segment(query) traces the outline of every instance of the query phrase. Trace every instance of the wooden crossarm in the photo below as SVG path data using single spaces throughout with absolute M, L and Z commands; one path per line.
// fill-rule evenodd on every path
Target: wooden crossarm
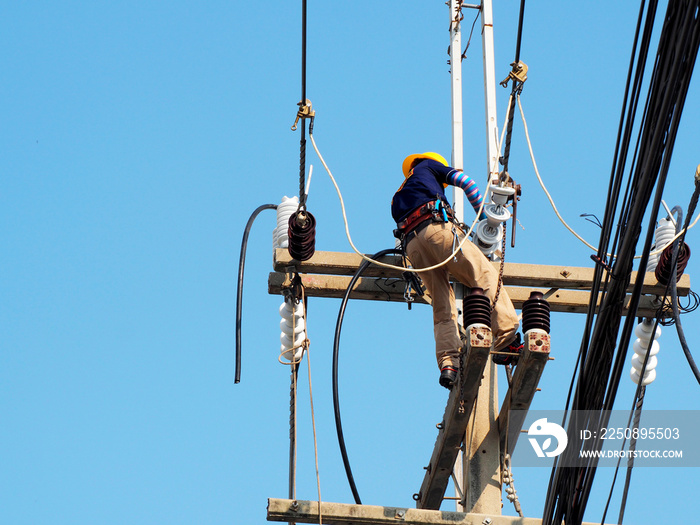
M 327 525 L 482 525 L 486 523 L 493 525 L 542 525 L 542 519 L 505 516 L 497 514 L 483 514 L 414 509 L 410 508 L 322 502 L 319 509 L 319 501 L 309 501 L 268 498 L 267 521 L 280 522 L 290 522 L 318 524 L 321 520 Z M 581 525 L 595 525 L 589 522 Z
M 378 278 L 364 277 L 359 279 L 350 295 L 351 299 L 359 299 L 404 302 L 404 293 L 405 285 L 403 280 L 396 278 Z M 332 275 L 310 274 L 301 274 L 301 281 L 305 288 L 306 297 L 315 297 L 342 298 L 350 282 L 351 277 Z M 557 312 L 586 313 L 588 308 L 590 292 L 582 290 L 558 290 L 546 296 L 552 311 Z M 549 290 L 541 288 L 529 288 L 513 286 L 505 286 L 506 290 L 516 309 L 521 309 L 523 304 L 530 296 L 530 291 L 538 291 L 544 294 L 549 294 Z M 653 317 L 660 304 L 656 296 L 641 296 L 637 315 L 647 317 Z M 268 290 L 269 294 L 281 294 L 286 274 L 273 272 L 269 275 Z M 413 294 L 416 303 L 430 303 L 427 295 L 423 298 Z M 629 302 L 629 296 L 625 301 L 623 316 L 627 314 L 626 306 Z
M 503 279 L 505 285 L 541 288 L 557 288 L 565 290 L 590 290 L 593 280 L 594 268 L 575 267 L 559 265 L 541 265 L 505 262 Z M 353 275 L 363 260 L 360 256 L 354 253 L 318 251 L 308 261 L 302 262 L 293 260 L 286 249 L 278 249 L 274 250 L 273 266 L 275 271 L 284 272 L 289 267 L 294 267 L 297 272 L 307 274 L 342 275 Z M 646 274 L 642 293 L 648 295 L 664 295 L 666 286 L 660 285 L 652 272 Z M 401 277 L 401 272 L 371 264 L 362 275 L 368 277 Z M 677 284 L 678 296 L 687 296 L 690 289 L 690 277 L 685 273 Z M 387 256 L 379 260 L 397 266 L 401 266 L 401 259 L 396 256 Z M 630 285 L 627 291 L 631 293 L 637 273 L 633 271 Z M 493 265 L 498 267 L 499 263 Z

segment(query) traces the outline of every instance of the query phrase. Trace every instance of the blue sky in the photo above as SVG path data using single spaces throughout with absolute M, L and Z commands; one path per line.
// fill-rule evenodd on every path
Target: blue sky
M 267 295 L 274 214 L 264 211 L 251 231 L 244 288 L 242 382 L 234 386 L 234 315 L 239 249 L 244 226 L 255 207 L 298 192 L 299 133 L 290 131 L 300 97 L 300 2 L 121 2 L 17 2 L 3 7 L 0 19 L 2 125 L 0 129 L 0 245 L 0 328 L 0 517 L 4 523 L 264 523 L 267 497 L 287 497 L 289 369 L 278 364 L 280 297 Z M 389 200 L 401 181 L 400 162 L 410 153 L 433 150 L 449 157 L 451 145 L 447 8 L 443 2 L 309 2 L 307 95 L 316 109 L 315 138 L 344 194 L 353 242 L 367 254 L 393 246 Z M 521 57 L 530 68 L 522 99 L 539 168 L 563 216 L 591 243 L 597 242 L 598 229 L 578 216 L 583 213 L 602 215 L 638 6 L 633 3 L 569 3 L 549 1 L 526 5 Z M 411 507 L 430 457 L 447 394 L 437 383 L 429 307 L 352 301 L 346 314 L 341 345 L 341 407 L 349 455 L 363 503 Z M 536 180 L 517 117 L 509 172 L 523 187 L 516 248 L 507 250 L 507 261 L 590 267 L 589 250 L 559 224 Z M 331 352 L 339 299 L 310 299 L 308 321 L 322 497 L 326 501 L 352 503 L 336 441 L 331 398 Z M 687 497 L 695 469 L 641 468 L 634 471 L 626 515 L 628 523 L 654 523 L 667 518 L 670 505 L 677 522 L 689 522 L 696 509 Z M 665 328 L 660 343 L 658 378 L 647 390 L 645 408 L 663 410 L 698 410 L 698 387 L 687 366 L 673 328 Z M 554 314 L 552 320 L 553 355 L 532 408 L 562 409 L 585 319 L 580 314 Z M 486 178 L 480 33 L 477 28 L 464 63 L 465 170 L 480 182 Z M 664 197 L 669 206 L 688 206 L 698 155 L 700 104 L 696 77 L 687 101 Z M 315 165 L 308 205 L 317 220 L 317 250 L 349 251 L 336 192 L 309 144 L 306 163 Z M 298 499 L 317 498 L 306 367 L 300 374 Z M 507 76 L 514 55 L 519 2 L 509 0 L 494 7 L 497 82 Z M 541 517 L 549 469 L 531 468 L 513 472 L 525 516 Z M 613 470 L 600 468 L 586 520 L 599 521 Z M 697 312 L 683 318 L 691 350 L 700 344 Z M 624 374 L 616 407 L 627 410 L 632 402 L 633 384 Z M 498 87 L 499 124 L 504 116 L 508 91 Z M 687 270 L 693 280 L 700 268 L 696 255 Z M 618 514 L 619 485 L 608 521 Z M 465 13 L 465 42 L 474 14 Z M 692 248 L 698 232 L 690 230 L 688 241 Z

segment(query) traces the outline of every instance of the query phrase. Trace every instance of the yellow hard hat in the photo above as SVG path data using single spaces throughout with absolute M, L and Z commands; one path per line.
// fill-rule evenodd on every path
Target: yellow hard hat
M 425 153 L 409 155 L 405 158 L 402 164 L 402 168 L 404 176 L 408 178 L 411 166 L 415 160 L 420 159 L 431 159 L 439 162 L 446 166 L 450 165 L 444 157 L 437 153 L 433 152 L 423 152 Z

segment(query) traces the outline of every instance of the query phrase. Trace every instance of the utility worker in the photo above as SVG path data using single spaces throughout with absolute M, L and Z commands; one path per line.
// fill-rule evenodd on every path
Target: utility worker
M 409 155 L 403 162 L 402 168 L 405 180 L 392 199 L 392 215 L 398 227 L 394 234 L 402 240 L 404 249 L 414 268 L 419 269 L 439 264 L 449 258 L 446 264 L 436 269 L 419 273 L 432 299 L 436 356 L 440 371 L 440 384 L 449 389 L 456 380 L 460 361 L 461 342 L 458 327 L 454 292 L 449 281 L 449 273 L 467 287 L 480 287 L 493 304 L 499 280 L 499 273 L 473 242 L 466 242 L 453 258 L 451 254 L 464 236 L 464 231 L 453 221 L 452 212 L 443 190 L 448 184 L 462 188 L 475 211 L 479 210 L 483 199 L 474 181 L 460 170 L 449 167 L 447 161 L 436 152 Z M 514 306 L 502 287 L 491 315 L 494 351 L 519 352 L 522 347 L 517 331 L 519 324 Z

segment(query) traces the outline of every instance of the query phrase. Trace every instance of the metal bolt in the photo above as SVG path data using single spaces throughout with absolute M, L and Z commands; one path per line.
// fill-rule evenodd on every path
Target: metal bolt
M 493 521 L 489 518 L 485 518 L 482 523 L 482 525 L 490 525 L 492 522 Z
M 401 509 L 397 509 L 395 515 L 395 519 L 402 519 L 402 521 L 405 517 L 405 513 L 406 511 Z

